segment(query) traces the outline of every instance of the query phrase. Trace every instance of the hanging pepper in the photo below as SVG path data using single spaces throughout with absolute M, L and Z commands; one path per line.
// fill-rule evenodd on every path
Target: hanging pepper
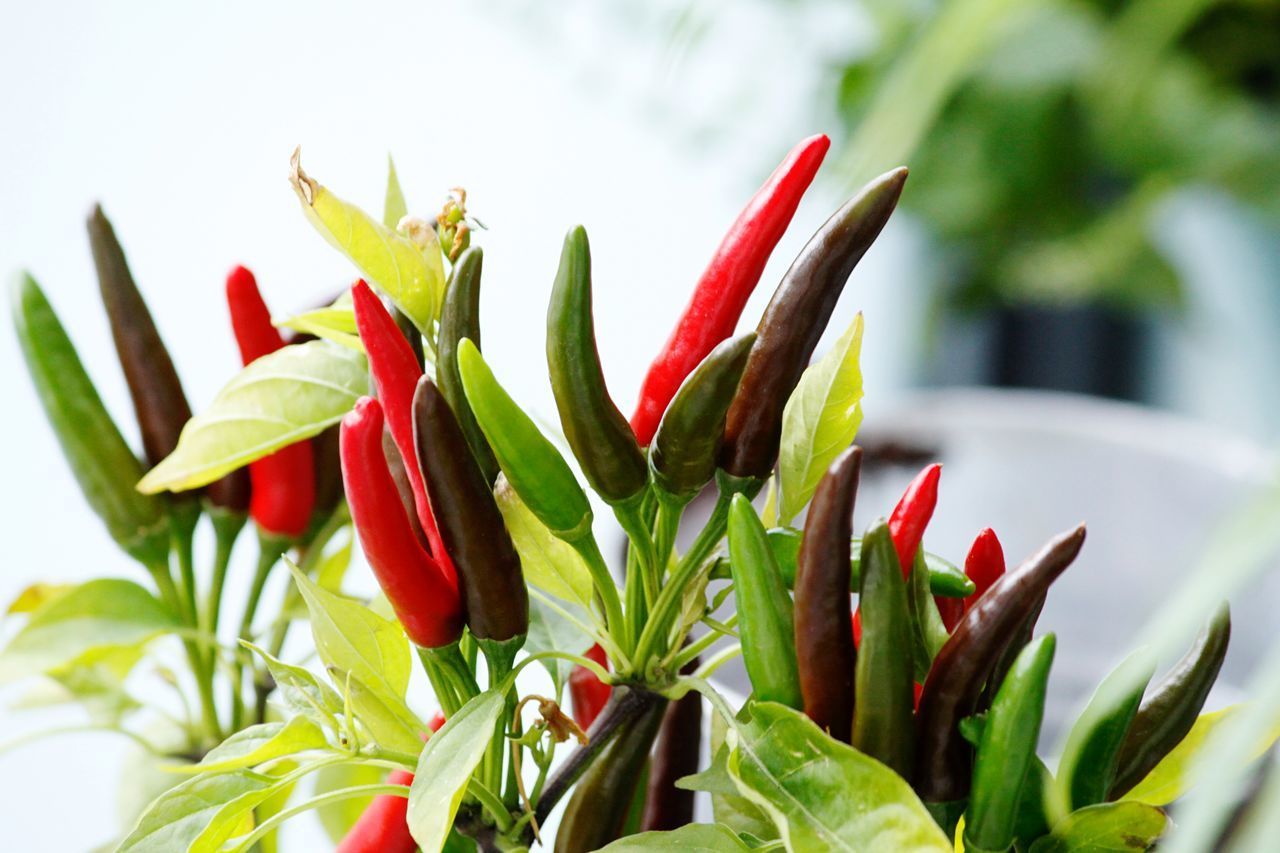
M 959 722 L 973 713 L 988 677 L 1005 648 L 1024 623 L 1054 580 L 1072 563 L 1083 544 L 1086 529 L 1082 526 L 1056 537 L 1014 571 L 999 578 L 977 604 L 967 612 L 939 652 L 923 686 L 917 717 L 917 753 L 913 786 L 926 804 L 950 804 L 964 799 L 971 783 L 971 749 L 958 731 Z
M 297 538 L 305 532 L 311 517 L 315 493 L 312 451 L 309 442 L 299 441 L 251 463 L 249 469 L 251 484 L 250 515 L 264 532 L 287 539 Z M 278 330 L 272 325 L 269 312 L 251 272 L 241 265 L 232 270 L 226 281 L 226 295 L 233 327 L 243 363 L 248 364 L 283 347 L 284 343 Z
M 719 466 L 733 476 L 764 479 L 770 473 L 777 458 L 784 406 L 805 370 L 851 272 L 878 235 L 899 199 L 908 170 L 901 168 L 876 178 L 827 220 L 805 246 L 783 278 L 757 328 L 758 336 L 747 363 L 739 390 L 729 411 Z
M 382 443 L 383 411 L 376 400 L 365 397 L 342 419 L 341 452 L 345 489 L 353 521 L 369 564 L 410 639 L 424 649 L 450 645 L 461 636 L 463 613 L 456 577 L 433 559 L 417 540 L 384 459 Z
M 639 401 L 630 423 L 641 446 L 649 445 L 661 418 L 686 377 L 716 346 L 732 334 L 749 297 L 759 281 L 771 253 L 787 229 L 803 195 L 813 179 L 831 143 L 826 135 L 819 134 L 800 141 L 790 152 L 748 202 L 725 235 L 697 284 L 668 340 L 651 365 L 642 384 Z
M 468 627 L 477 639 L 504 642 L 515 639 L 521 645 L 528 630 L 529 610 L 528 596 L 520 560 L 488 483 L 472 456 L 459 423 L 435 383 L 425 376 L 419 380 L 413 399 L 413 432 L 416 454 L 429 493 L 438 496 L 433 504 L 445 550 L 451 555 L 464 596 Z
M 584 731 L 590 728 L 609 699 L 613 688 L 604 682 L 591 670 L 581 665 L 575 665 L 569 677 L 569 686 L 573 718 Z M 607 655 L 599 644 L 594 644 L 583 655 L 608 670 L 609 666 Z
M 499 466 L 466 398 L 457 362 L 457 345 L 465 337 L 480 349 L 479 301 L 483 254 L 481 247 L 472 247 L 464 252 L 453 266 L 443 305 L 437 342 L 436 380 L 465 434 L 472 453 L 486 478 L 491 484 L 496 480 Z
M 862 450 L 854 445 L 835 459 L 819 482 L 809 507 L 801 549 L 798 557 L 795 588 L 795 639 L 804 712 L 819 726 L 844 743 L 850 742 L 855 710 L 855 686 L 856 657 L 849 614 L 852 515 L 859 478 Z
M 698 773 L 702 732 L 702 696 L 696 691 L 690 691 L 681 698 L 672 702 L 665 711 L 652 756 L 640 832 L 670 831 L 693 822 L 694 814 L 694 791 L 676 787 L 677 780 Z M 692 674 L 697 668 L 699 659 L 695 658 L 681 670 L 685 674 Z
M 625 504 L 639 495 L 647 483 L 648 469 L 631 428 L 608 394 L 598 354 L 593 322 L 590 250 L 585 230 L 577 225 L 566 235 L 547 315 L 546 351 L 551 383 L 565 437 L 592 488 L 609 504 Z
M 1210 618 L 1187 653 L 1160 682 L 1148 691 L 1126 733 L 1120 750 L 1115 778 L 1108 795 L 1109 800 L 1118 799 L 1143 780 L 1170 751 L 1187 736 L 1202 708 L 1223 664 L 1230 640 L 1231 626 L 1229 609 L 1225 601 Z

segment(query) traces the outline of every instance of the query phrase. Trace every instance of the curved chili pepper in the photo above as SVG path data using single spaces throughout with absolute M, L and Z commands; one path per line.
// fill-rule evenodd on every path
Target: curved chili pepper
M 992 528 L 986 528 L 978 534 L 966 555 L 964 566 L 965 575 L 974 583 L 974 592 L 963 600 L 966 610 L 974 605 L 977 601 L 1006 571 L 1005 559 L 1001 543 Z
M 949 631 L 937 606 L 936 601 L 958 602 L 959 599 L 935 598 L 929 594 L 928 573 L 922 553 L 917 549 L 912 571 L 907 581 L 908 605 L 911 616 L 912 646 L 914 654 L 915 666 L 914 671 L 917 678 L 924 681 L 936 655 L 949 637 Z
M 835 459 L 819 482 L 809 506 L 803 541 L 797 562 L 795 590 L 795 639 L 804 712 L 819 726 L 844 743 L 850 742 L 855 711 L 855 686 L 856 655 L 850 623 L 849 604 L 852 516 L 859 478 L 862 450 L 854 445 Z
M 457 362 L 457 345 L 465 337 L 480 349 L 479 305 L 483 252 L 480 247 L 472 247 L 463 252 L 454 265 L 445 295 L 437 340 L 436 381 L 462 427 L 472 453 L 486 478 L 491 484 L 496 480 L 499 466 L 466 398 Z
M 1085 540 L 1085 529 L 1082 525 L 1051 540 L 1017 569 L 999 578 L 973 608 L 966 613 L 938 654 L 924 684 L 917 715 L 917 756 L 913 785 L 925 803 L 943 804 L 961 800 L 968 792 L 971 781 L 971 749 L 958 732 L 959 721 L 972 714 L 989 675 L 1004 650 L 1055 579 L 1073 562 Z
M 783 278 L 757 328 L 758 336 L 747 363 L 739 390 L 728 414 L 719 467 L 738 477 L 767 478 L 777 458 L 784 406 L 805 370 L 851 272 L 878 235 L 899 199 L 908 170 L 901 168 L 878 177 L 828 219 L 804 247 Z
M 1045 603 L 1045 597 L 1041 596 L 1030 609 L 1022 624 L 1015 633 L 1012 639 L 1001 654 L 988 677 L 974 712 L 982 712 L 989 708 L 1000 685 L 1018 655 L 1033 638 L 1035 628 Z
M 433 505 L 446 551 L 451 555 L 464 595 L 468 626 L 475 638 L 505 641 L 524 636 L 528 632 L 529 604 L 521 563 L 488 483 L 471 454 L 465 436 L 445 398 L 434 383 L 425 376 L 419 380 L 413 399 L 413 431 L 419 465 L 430 494 L 437 495 Z
M 908 486 L 889 518 L 888 524 L 904 577 L 910 574 L 916 551 L 920 545 L 925 530 L 936 506 L 941 465 L 934 463 L 922 470 Z
M 857 700 L 853 721 L 851 745 L 902 775 L 908 774 L 912 765 L 914 741 L 913 720 L 914 698 L 912 660 L 907 651 L 912 645 L 912 630 L 906 585 L 897 566 L 898 558 L 888 526 L 880 521 L 863 536 L 863 574 L 859 602 L 862 625 L 862 639 L 857 651 L 855 693 Z
M 726 414 L 736 392 L 748 355 L 756 337 L 753 332 L 720 343 L 691 373 L 671 400 L 652 440 L 650 463 L 656 483 L 668 494 L 690 499 L 711 480 L 715 472 L 717 454 L 723 435 Z
M 668 340 L 651 365 L 642 384 L 638 404 L 630 423 L 642 447 L 651 442 L 661 418 L 684 380 L 718 343 L 732 335 L 749 297 L 759 281 L 771 253 L 787 229 L 803 195 L 812 181 L 831 143 L 826 134 L 818 134 L 798 143 L 757 191 L 728 230 L 696 286 Z
M 274 535 L 292 539 L 302 535 L 308 527 L 314 505 L 315 491 L 312 450 L 309 441 L 298 441 L 249 464 L 251 486 L 250 515 L 262 530 Z M 285 342 L 271 321 L 269 312 L 251 272 L 240 265 L 232 270 L 226 281 L 226 295 L 232 323 L 243 363 L 248 364 L 283 347 Z
M 592 488 L 610 504 L 624 503 L 636 497 L 647 484 L 648 468 L 631 428 L 608 394 L 597 350 L 593 319 L 590 251 L 586 231 L 577 225 L 566 235 L 547 315 L 546 353 L 552 387 L 565 437 Z
M 58 318 L 36 281 L 25 272 L 17 278 L 11 290 L 13 322 L 27 367 L 44 411 L 86 500 L 106 526 L 113 540 L 125 551 L 148 567 L 167 562 L 169 550 L 169 530 L 159 498 L 138 492 L 134 487 L 143 474 L 142 466 L 115 425 Z
M 369 564 L 411 641 L 427 649 L 449 645 L 461 636 L 463 612 L 456 578 L 428 554 L 415 535 L 382 453 L 383 415 L 379 402 L 366 396 L 342 419 L 341 452 L 345 489 L 354 524 Z
M 1232 628 L 1228 605 L 1224 602 L 1205 625 L 1189 650 L 1158 684 L 1148 691 L 1125 735 L 1118 758 L 1116 776 L 1108 795 L 1109 800 L 1117 799 L 1142 781 L 1171 750 L 1186 737 L 1200 712 L 1217 677 L 1227 652 Z
M 794 708 L 806 707 L 801 691 L 791 600 L 782 584 L 760 520 L 747 497 L 740 494 L 733 497 L 730 507 L 728 523 L 728 541 L 737 610 L 739 615 L 742 655 L 755 697 L 762 701 L 776 701 Z
M 569 678 L 569 687 L 573 718 L 583 730 L 589 729 L 605 706 L 612 692 L 612 687 L 604 682 L 591 670 L 581 665 L 574 665 Z M 603 648 L 598 644 L 594 644 L 583 655 L 608 670 L 609 666 L 608 658 Z
M 664 715 L 652 756 L 640 832 L 673 830 L 692 822 L 694 815 L 694 791 L 676 787 L 677 780 L 698 773 L 702 732 L 702 696 L 695 691 L 691 691 L 670 704 Z M 694 658 L 682 671 L 690 674 L 697 670 L 698 659 Z
M 1040 638 L 1023 649 L 1005 678 L 988 713 L 975 760 L 970 801 L 965 817 L 964 848 L 979 851 L 1005 851 L 1013 844 L 1019 811 L 1030 770 L 1036 758 L 1035 752 L 1043 718 L 1048 677 L 1056 646 L 1055 636 L 1051 634 Z

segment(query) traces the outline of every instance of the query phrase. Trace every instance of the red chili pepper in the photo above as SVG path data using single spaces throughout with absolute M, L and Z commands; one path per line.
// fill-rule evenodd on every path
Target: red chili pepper
M 966 608 L 963 599 L 935 595 L 934 600 L 942 622 L 947 631 L 951 631 L 963 616 Z
M 589 729 L 609 699 L 612 692 L 612 686 L 605 684 L 592 670 L 577 664 L 570 674 L 569 683 L 573 718 L 582 729 Z M 606 653 L 598 643 L 585 652 L 584 656 L 607 669 L 609 665 Z
M 315 502 L 315 486 L 312 449 L 309 441 L 299 441 L 251 463 L 249 469 L 251 483 L 250 514 L 259 527 L 269 533 L 289 538 L 299 537 L 307 528 Z M 251 271 L 239 265 L 226 278 L 226 294 L 232 325 L 244 365 L 248 364 L 285 346 L 280 333 L 271 322 L 270 314 Z
M 771 253 L 788 226 L 803 195 L 813 179 L 831 143 L 826 135 L 820 134 L 797 143 L 744 208 L 723 239 L 695 287 L 690 300 L 662 350 L 654 360 L 642 384 L 639 401 L 630 423 L 641 446 L 648 446 L 667 407 L 685 378 L 718 344 L 732 335 L 749 296 L 759 281 Z
M 904 576 L 909 576 L 918 549 L 922 540 L 924 532 L 936 506 L 941 465 L 936 463 L 923 469 L 908 487 L 890 516 L 888 524 Z
M 1006 570 L 1005 559 L 1001 544 L 992 528 L 986 528 L 976 537 L 966 557 L 964 567 L 966 576 L 975 583 L 975 593 L 962 600 L 966 611 L 983 595 Z
M 452 644 L 462 634 L 463 614 L 457 579 L 452 570 L 433 559 L 419 542 L 387 466 L 382 447 L 383 413 L 377 399 L 361 398 L 342 421 L 340 447 L 345 489 L 353 521 L 369 564 L 410 639 L 419 646 L 431 648 Z

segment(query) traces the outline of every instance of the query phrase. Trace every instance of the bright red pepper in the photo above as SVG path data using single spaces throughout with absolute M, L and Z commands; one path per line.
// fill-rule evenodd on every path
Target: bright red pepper
M 569 683 L 573 718 L 582 729 L 589 729 L 609 699 L 613 688 L 606 684 L 592 671 L 580 665 L 576 665 L 570 674 Z M 598 643 L 585 652 L 584 656 L 608 669 L 609 665 L 606 653 Z
M 788 226 L 803 195 L 813 179 L 831 143 L 827 136 L 819 133 L 798 143 L 750 200 L 723 239 L 695 287 L 690 300 L 662 350 L 654 360 L 642 384 L 639 401 L 630 423 L 641 446 L 648 446 L 667 407 L 684 380 L 715 346 L 732 335 L 750 294 L 759 281 L 769 257 Z
M 315 500 L 315 485 L 312 447 L 308 441 L 299 441 L 251 463 L 248 468 L 251 482 L 249 514 L 263 531 L 279 536 L 294 539 L 304 533 L 310 520 Z M 243 363 L 248 364 L 285 346 L 280 333 L 271 322 L 270 314 L 251 272 L 240 265 L 232 270 L 226 281 L 226 295 L 232 323 Z
M 457 579 L 453 572 L 430 556 L 417 538 L 386 463 L 382 446 L 383 414 L 379 401 L 365 396 L 342 420 L 340 447 L 345 489 L 353 521 L 369 564 L 410 639 L 421 647 L 434 648 L 457 641 L 462 632 L 463 614 Z
M 966 576 L 975 583 L 975 593 L 963 599 L 966 612 L 1006 571 L 1005 559 L 1001 544 L 992 528 L 986 528 L 976 537 L 966 557 L 964 567 Z
M 927 467 L 912 481 L 895 507 L 888 521 L 891 536 L 905 577 L 909 575 L 925 530 L 936 506 L 941 465 L 936 463 Z

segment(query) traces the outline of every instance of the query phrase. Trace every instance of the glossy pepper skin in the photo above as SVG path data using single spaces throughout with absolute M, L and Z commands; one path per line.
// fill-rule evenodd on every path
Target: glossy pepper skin
M 978 534 L 966 555 L 964 566 L 965 575 L 974 583 L 974 594 L 965 597 L 964 602 L 966 610 L 974 605 L 987 590 L 1004 574 L 1006 569 L 1005 558 L 1001 544 L 995 532 L 990 528 L 986 528 Z
M 159 498 L 138 492 L 134 486 L 144 473 L 141 465 L 112 420 L 55 312 L 35 280 L 24 272 L 14 281 L 11 291 L 13 320 L 17 336 L 37 394 L 67 460 L 86 500 L 105 524 L 111 536 L 122 549 L 147 566 L 166 561 L 169 550 L 169 530 Z
M 476 638 L 505 641 L 524 636 L 528 630 L 529 608 L 528 595 L 519 558 L 488 483 L 469 450 L 466 438 L 450 407 L 435 383 L 425 376 L 419 380 L 413 399 L 413 431 L 418 460 L 430 494 L 436 496 L 433 505 L 445 547 L 452 558 L 464 594 L 468 628 Z
M 827 324 L 850 273 L 878 235 L 899 199 L 908 170 L 901 168 L 878 177 L 828 219 L 804 247 L 783 278 L 757 328 L 758 336 L 747 363 L 739 391 L 729 411 L 719 467 L 737 477 L 766 478 L 777 459 L 784 406 L 799 381 Z
M 855 445 L 836 458 L 819 483 L 808 508 L 804 537 L 798 559 L 795 588 L 795 638 L 804 711 L 816 724 L 844 743 L 850 742 L 855 709 L 855 688 L 856 654 L 849 612 L 850 562 L 852 519 L 863 451 Z
M 733 497 L 729 510 L 728 531 L 729 552 L 734 582 L 734 592 L 739 619 L 743 660 L 750 679 L 754 696 L 759 700 L 779 702 L 793 708 L 804 707 L 796 653 L 792 603 L 782 582 L 766 539 L 764 527 L 747 497 L 740 494 Z
M 1055 636 L 1047 634 L 1025 647 L 1006 676 L 989 711 L 976 754 L 970 801 L 965 819 L 965 847 L 977 851 L 1005 851 L 1013 844 L 1019 812 L 1029 774 L 1036 759 L 1035 751 L 1043 718 L 1048 678 L 1056 646 Z
M 499 466 L 466 398 L 457 361 L 457 346 L 463 338 L 470 339 L 477 349 L 481 348 L 479 305 L 483 252 L 480 247 L 472 247 L 464 251 L 453 266 L 443 305 L 437 342 L 436 381 L 457 418 L 483 474 L 491 484 L 496 480 Z
M 697 284 L 668 340 L 651 365 L 642 384 L 638 403 L 630 423 L 641 446 L 648 446 L 662 417 L 686 377 L 720 342 L 731 336 L 749 297 L 759 281 L 771 253 L 787 229 L 803 195 L 813 179 L 831 143 L 824 133 L 802 140 L 789 153 L 749 201 L 725 235 Z
M 573 718 L 583 730 L 589 729 L 605 706 L 612 692 L 612 687 L 604 682 L 592 671 L 581 665 L 575 665 L 569 677 L 569 688 Z M 599 644 L 594 644 L 583 655 L 608 670 L 609 666 L 607 655 Z
M 737 390 L 746 361 L 756 337 L 753 332 L 722 342 L 691 373 L 673 397 L 654 435 L 650 452 L 650 463 L 656 484 L 666 493 L 688 501 L 714 477 L 718 451 L 722 440 L 727 411 Z
M 667 706 L 651 759 L 647 793 L 639 832 L 671 831 L 694 821 L 694 792 L 675 787 L 677 780 L 698 773 L 702 730 L 702 697 L 694 690 Z M 697 669 L 696 657 L 683 671 L 689 675 Z
M 907 651 L 912 645 L 912 626 L 906 585 L 899 570 L 897 554 L 887 525 L 881 522 L 869 529 L 863 538 L 863 572 L 859 603 L 862 626 L 862 638 L 857 650 L 855 692 L 857 698 L 851 745 L 904 776 L 911 771 L 914 745 L 913 717 L 914 699 L 912 660 Z
M 463 610 L 456 578 L 428 554 L 414 534 L 403 504 L 384 460 L 382 439 L 384 419 L 379 401 L 365 397 L 342 419 L 341 452 L 345 488 L 354 524 L 369 564 L 411 641 L 427 649 L 450 645 L 462 635 Z
M 1200 712 L 1219 673 L 1228 649 L 1231 627 L 1229 608 L 1224 602 L 1210 618 L 1187 653 L 1155 686 L 1148 690 L 1126 734 L 1120 750 L 1115 778 L 1107 798 L 1113 800 L 1122 796 L 1144 779 L 1167 754 L 1186 737 Z
M 546 352 L 551 383 L 565 437 L 592 488 L 610 504 L 625 503 L 638 495 L 646 486 L 648 475 L 647 465 L 631 428 L 608 394 L 598 353 L 592 313 L 591 266 L 589 246 L 585 229 L 577 225 L 566 236 L 547 314 Z
M 936 463 L 926 467 L 911 482 L 891 514 L 888 523 L 904 577 L 910 573 L 915 556 L 937 503 L 938 487 L 942 466 Z
M 998 659 L 1052 583 L 1073 562 L 1083 544 L 1086 530 L 1081 526 L 1057 536 L 1015 570 L 999 578 L 973 608 L 966 613 L 936 657 L 922 691 L 917 714 L 917 748 L 914 787 L 924 802 L 942 804 L 961 800 L 967 795 L 971 781 L 971 749 L 958 731 L 959 722 L 973 713 L 985 684 Z
M 299 441 L 249 464 L 251 486 L 250 515 L 263 531 L 284 538 L 297 538 L 306 531 L 313 509 L 315 492 L 312 450 L 309 442 Z M 248 364 L 283 347 L 284 342 L 278 330 L 272 325 L 269 312 L 251 272 L 242 266 L 232 270 L 226 281 L 226 295 L 232 323 L 243 364 Z

